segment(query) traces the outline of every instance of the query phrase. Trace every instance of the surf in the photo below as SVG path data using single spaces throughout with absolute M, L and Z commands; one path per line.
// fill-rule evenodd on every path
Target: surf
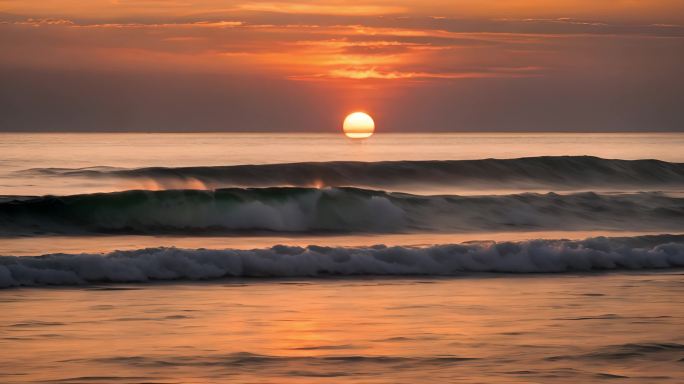
M 204 249 L 153 248 L 97 254 L 53 254 L 31 257 L 0 256 L 0 287 L 47 285 L 76 285 L 98 283 L 120 283 L 180 280 L 203 280 L 223 278 L 289 278 L 293 277 L 394 276 L 420 275 L 427 276 L 457 276 L 469 273 L 556 273 L 676 268 L 684 267 L 684 234 L 617 238 L 598 237 L 581 240 L 534 240 L 514 242 L 481 242 L 414 247 L 377 245 L 364 247 L 325 247 L 313 245 L 302 247 L 280 245 L 269 248 L 247 250 L 229 249 L 216 250 Z
M 39 197 L 5 197 L 0 203 L 0 236 L 17 236 L 52 234 L 240 234 L 266 232 L 291 233 L 376 233 L 581 230 L 681 231 L 684 218 L 684 198 L 661 193 L 603 194 L 589 192 L 564 194 L 550 193 L 543 194 L 533 193 L 476 196 L 438 195 L 425 196 L 355 188 L 309 188 L 275 187 L 271 188 L 235 188 L 212 190 L 169 190 L 157 191 L 135 190 L 121 192 Z
M 509 159 L 451 160 L 416 161 L 386 161 L 374 162 L 340 161 L 217 166 L 122 168 L 110 167 L 68 168 L 34 168 L 18 172 L 24 176 L 65 178 L 70 177 L 97 179 L 109 178 L 136 181 L 142 185 L 151 185 L 158 189 L 211 189 L 231 187 L 265 187 L 284 186 L 307 187 L 338 187 L 345 186 L 375 189 L 394 189 L 404 187 L 456 187 L 464 190 L 491 189 L 550 190 L 605 189 L 614 190 L 673 189 L 684 188 L 684 164 L 655 160 L 629 160 L 607 159 L 590 156 L 544 156 Z

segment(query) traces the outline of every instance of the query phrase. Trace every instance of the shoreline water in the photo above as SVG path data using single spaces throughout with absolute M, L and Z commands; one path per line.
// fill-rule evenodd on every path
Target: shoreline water
M 165 284 L 135 284 L 3 290 L 0 296 L 4 310 L 0 314 L 0 342 L 7 353 L 0 353 L 0 380 L 15 384 L 40 381 L 71 383 L 102 381 L 110 383 L 162 382 L 169 383 L 246 382 L 258 375 L 265 382 L 315 383 L 322 380 L 358 383 L 413 383 L 426 379 L 448 382 L 457 377 L 464 383 L 501 383 L 537 381 L 551 383 L 599 382 L 603 381 L 679 383 L 684 350 L 682 299 L 684 292 L 680 271 L 660 272 L 641 271 L 597 274 L 491 276 L 455 278 L 347 278 L 339 279 L 239 280 Z

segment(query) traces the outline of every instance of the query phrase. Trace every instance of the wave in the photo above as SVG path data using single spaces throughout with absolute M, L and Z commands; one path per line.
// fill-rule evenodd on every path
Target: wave
M 679 343 L 665 342 L 663 343 L 630 343 L 603 347 L 596 351 L 584 354 L 574 355 L 568 355 L 552 356 L 545 359 L 548 361 L 571 360 L 588 360 L 592 361 L 601 360 L 621 360 L 633 359 L 656 358 L 660 359 L 675 356 L 679 357 L 684 351 L 684 345 Z
M 306 247 L 276 246 L 267 249 L 239 250 L 230 249 L 222 250 L 164 248 L 153 248 L 130 251 L 118 251 L 106 254 L 56 254 L 28 257 L 0 256 L 0 287 L 44 285 L 73 285 L 104 282 L 118 283 L 169 280 L 201 280 L 231 277 L 266 277 L 271 278 L 369 275 L 390 276 L 415 275 L 442 276 L 454 276 L 466 273 L 549 273 L 676 268 L 684 267 L 684 234 L 617 238 L 601 237 L 575 241 L 565 240 L 535 240 L 520 242 L 502 242 L 468 243 L 425 247 L 377 246 L 352 248 L 311 246 Z
M 130 234 L 170 234 L 174 233 L 225 234 L 263 231 L 297 233 L 338 232 L 401 233 L 419 231 L 452 232 L 538 230 L 593 230 L 678 231 L 684 228 L 684 198 L 659 193 L 617 194 L 610 195 L 587 192 L 563 195 L 553 193 L 541 194 L 530 193 L 498 196 L 460 196 L 448 195 L 424 196 L 349 188 L 283 188 L 199 190 L 132 191 L 64 196 L 51 196 L 28 198 L 7 198 L 0 203 L 0 235 L 9 236 L 52 233 L 59 234 L 113 233 Z
M 464 189 L 564 189 L 612 189 L 629 188 L 639 190 L 646 188 L 684 188 L 684 163 L 673 163 L 655 160 L 619 160 L 585 156 L 547 156 L 511 159 L 456 160 L 440 161 L 399 161 L 365 162 L 342 161 L 252 165 L 190 167 L 169 168 L 163 167 L 128 169 L 97 167 L 76 169 L 60 168 L 40 168 L 21 171 L 25 174 L 40 176 L 102 178 L 104 177 L 137 180 L 143 185 L 155 186 L 161 189 L 195 188 L 200 189 L 212 189 L 230 187 L 266 187 L 277 186 L 320 187 L 353 186 L 365 188 L 384 189 L 412 186 L 434 186 L 457 187 Z

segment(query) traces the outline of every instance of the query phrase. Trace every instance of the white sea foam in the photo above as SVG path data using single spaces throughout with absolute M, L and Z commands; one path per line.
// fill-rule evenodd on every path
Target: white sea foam
M 560 240 L 535 240 L 522 242 L 470 243 L 423 247 L 377 246 L 356 248 L 311 246 L 305 247 L 276 246 L 266 249 L 244 250 L 227 249 L 223 250 L 163 248 L 153 248 L 130 251 L 119 251 L 106 254 L 55 254 L 31 257 L 0 256 L 0 287 L 44 285 L 74 285 L 101 282 L 143 282 L 159 280 L 200 280 L 227 277 L 312 277 L 370 275 L 409 275 L 452 276 L 467 273 L 549 273 L 647 269 L 684 267 L 684 236 L 663 235 L 625 238 L 592 238 L 580 241 Z

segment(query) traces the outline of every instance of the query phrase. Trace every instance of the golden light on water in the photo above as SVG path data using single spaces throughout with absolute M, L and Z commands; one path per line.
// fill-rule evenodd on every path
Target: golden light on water
M 355 112 L 348 115 L 344 120 L 343 127 L 344 132 L 347 137 L 355 139 L 360 139 L 367 138 L 373 135 L 375 128 L 375 124 L 371 116 L 363 112 Z

